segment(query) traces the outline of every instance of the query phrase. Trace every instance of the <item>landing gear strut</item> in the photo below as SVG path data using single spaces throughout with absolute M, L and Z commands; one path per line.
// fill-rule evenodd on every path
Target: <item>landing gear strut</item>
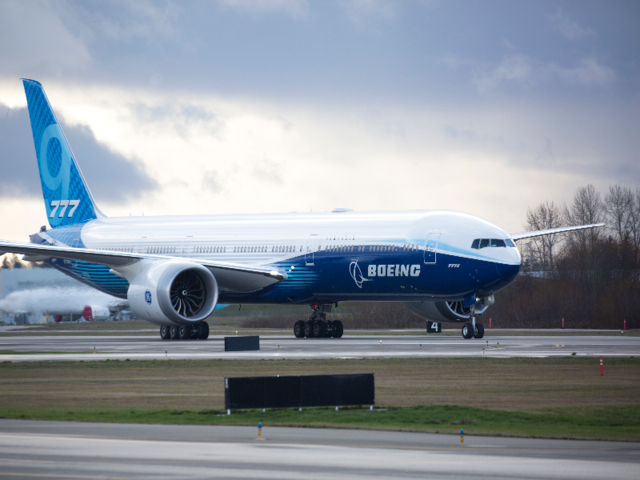
M 199 339 L 204 340 L 208 338 L 209 334 L 209 324 L 203 321 L 204 322 L 198 322 L 194 324 L 177 326 L 160 326 L 160 336 L 162 340 L 167 340 L 169 339 L 174 340 L 178 339 L 183 340 L 192 340 Z
M 293 330 L 296 338 L 320 338 L 327 337 L 340 338 L 343 334 L 343 323 L 339 320 L 330 321 L 326 319 L 325 305 L 312 305 L 313 312 L 307 321 L 300 320 L 295 323 Z
M 484 337 L 484 326 L 480 323 L 476 323 L 476 319 L 475 316 L 471 316 L 472 322 L 463 325 L 462 330 L 462 334 L 463 338 L 468 339 L 475 338 L 479 339 Z

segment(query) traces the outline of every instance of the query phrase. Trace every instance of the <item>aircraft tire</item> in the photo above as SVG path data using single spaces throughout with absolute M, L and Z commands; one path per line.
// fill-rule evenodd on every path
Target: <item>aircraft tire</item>
M 318 338 L 322 338 L 326 336 L 327 330 L 327 324 L 325 321 L 321 320 L 317 320 L 313 322 L 313 337 Z
M 482 324 L 478 323 L 476 323 L 476 330 L 474 334 L 474 338 L 480 339 L 483 338 L 484 334 L 484 328 Z
M 474 335 L 474 331 L 471 323 L 467 323 L 463 325 L 462 330 L 462 334 L 463 338 L 467 339 L 471 339 Z
M 313 320 L 309 320 L 305 322 L 304 323 L 303 331 L 304 337 L 309 338 L 313 336 Z
M 182 325 L 178 327 L 179 329 L 179 339 L 182 340 L 187 340 L 191 338 L 191 331 L 192 329 L 190 325 Z
M 334 338 L 340 338 L 343 336 L 343 332 L 344 330 L 342 322 L 339 320 L 334 320 L 333 323 L 335 327 L 335 332 L 333 335 Z
M 166 326 L 161 326 L 160 329 L 160 336 L 162 340 L 167 340 L 171 338 L 170 335 L 170 327 Z
M 192 326 L 191 331 L 190 339 L 192 340 L 196 340 L 200 338 L 201 334 L 203 333 L 203 329 L 202 322 L 197 322 Z
M 300 320 L 295 323 L 293 329 L 295 338 L 302 338 L 305 336 L 304 333 L 304 329 L 305 321 L 301 320 Z
M 177 326 L 171 326 L 170 329 L 170 336 L 171 340 L 175 340 L 179 338 L 179 330 Z
M 202 327 L 202 331 L 200 334 L 199 339 L 204 340 L 206 340 L 208 337 L 210 332 L 210 328 L 207 322 L 203 321 L 204 322 L 201 322 Z
M 337 330 L 336 325 L 334 321 L 328 321 L 327 333 L 327 337 L 335 338 L 336 332 Z

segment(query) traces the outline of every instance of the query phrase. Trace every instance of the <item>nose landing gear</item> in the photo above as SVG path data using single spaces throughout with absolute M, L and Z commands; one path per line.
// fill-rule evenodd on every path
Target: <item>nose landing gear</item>
M 475 338 L 479 339 L 484 337 L 484 326 L 480 323 L 476 323 L 475 316 L 471 317 L 473 322 L 464 324 L 462 328 L 462 334 L 463 338 L 468 339 Z
M 343 323 L 339 320 L 330 321 L 326 319 L 326 310 L 329 310 L 330 312 L 330 304 L 325 310 L 326 305 L 312 305 L 313 312 L 307 321 L 300 320 L 295 323 L 293 330 L 296 338 L 325 338 L 329 337 L 334 338 L 340 338 L 343 334 Z

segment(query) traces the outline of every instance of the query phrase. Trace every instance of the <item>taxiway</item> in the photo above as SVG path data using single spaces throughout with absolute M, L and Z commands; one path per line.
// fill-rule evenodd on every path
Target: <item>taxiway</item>
M 263 441 L 257 441 L 257 429 L 251 427 L 105 424 L 0 420 L 0 477 L 5 478 L 130 478 L 180 479 L 191 478 L 241 478 L 272 479 L 304 478 L 317 479 L 332 478 L 357 479 L 361 478 L 510 479 L 627 479 L 640 477 L 640 444 L 621 442 L 573 441 L 467 436 L 462 447 L 459 435 L 445 435 L 377 431 L 263 427 Z

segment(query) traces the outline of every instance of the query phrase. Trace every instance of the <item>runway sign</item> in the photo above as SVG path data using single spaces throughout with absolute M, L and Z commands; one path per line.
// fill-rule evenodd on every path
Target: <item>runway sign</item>
M 259 336 L 242 336 L 238 337 L 234 336 L 232 337 L 225 337 L 225 351 L 260 351 L 259 340 Z
M 427 321 L 427 325 L 426 332 L 429 333 L 440 333 L 442 332 L 441 327 L 441 323 Z
M 362 405 L 375 405 L 374 382 L 374 374 L 346 374 L 339 375 L 280 376 L 276 377 L 239 377 L 225 378 L 225 409 L 278 408 Z

